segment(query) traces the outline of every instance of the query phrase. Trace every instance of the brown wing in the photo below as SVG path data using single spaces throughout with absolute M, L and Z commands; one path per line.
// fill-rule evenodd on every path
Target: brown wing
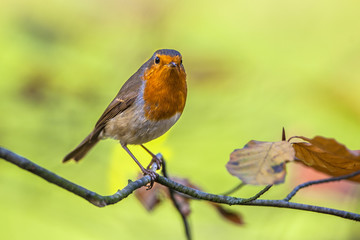
M 135 100 L 136 96 L 133 97 L 133 98 L 126 100 L 121 99 L 117 97 L 117 98 L 114 99 L 106 109 L 97 122 L 95 126 L 95 129 L 104 127 L 107 121 L 113 118 L 121 112 L 128 108 Z
M 114 117 L 121 112 L 127 109 L 135 100 L 136 96 L 125 101 L 119 98 L 115 98 L 110 104 L 98 121 L 94 129 L 80 144 L 63 159 L 63 162 L 73 159 L 78 161 L 84 157 L 87 153 L 99 140 L 99 136 L 101 132 L 104 128 L 108 120 L 112 119 Z
M 96 129 L 102 128 L 105 126 L 106 122 L 113 118 L 118 114 L 126 109 L 133 104 L 139 93 L 139 92 L 140 87 L 141 89 L 142 81 L 138 75 L 138 71 L 124 84 L 116 96 L 113 100 L 105 110 L 103 114 L 100 117 L 95 126 L 94 132 L 96 132 Z
M 89 150 L 99 141 L 99 136 L 108 121 L 113 118 L 120 113 L 124 111 L 132 105 L 137 97 L 142 84 L 142 80 L 139 76 L 139 72 L 141 72 L 143 68 L 140 68 L 123 86 L 120 90 L 117 95 L 105 110 L 97 122 L 94 129 L 78 146 L 63 159 L 63 163 L 71 159 L 75 159 L 77 161 L 84 157 Z

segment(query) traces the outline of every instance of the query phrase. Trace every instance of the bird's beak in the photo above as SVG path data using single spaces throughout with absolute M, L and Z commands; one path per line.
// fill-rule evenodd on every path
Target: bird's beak
M 177 64 L 175 62 L 171 62 L 167 65 L 172 68 L 177 67 Z

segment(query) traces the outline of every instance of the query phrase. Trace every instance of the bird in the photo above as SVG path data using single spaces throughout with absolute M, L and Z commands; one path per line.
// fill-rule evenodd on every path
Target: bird
M 155 172 L 150 169 L 151 164 L 157 163 L 158 170 L 161 166 L 161 160 L 147 148 L 143 144 L 155 139 L 159 137 L 169 130 L 177 121 L 181 115 L 184 109 L 187 95 L 186 73 L 182 61 L 182 56 L 178 51 L 171 49 L 160 49 L 155 52 L 123 85 L 115 97 L 111 102 L 97 121 L 93 130 L 78 146 L 64 157 L 63 162 L 71 160 L 80 161 L 101 139 L 111 138 L 119 141 L 121 146 L 131 157 L 140 168 L 143 174 L 151 176 L 151 181 L 150 189 L 157 176 Z M 128 145 L 139 145 L 153 157 L 150 163 L 145 169 L 128 148 Z

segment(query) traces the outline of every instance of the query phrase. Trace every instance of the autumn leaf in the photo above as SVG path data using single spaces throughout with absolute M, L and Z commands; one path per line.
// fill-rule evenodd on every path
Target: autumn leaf
M 290 143 L 286 141 L 274 142 L 261 142 L 252 140 L 241 149 L 238 149 L 231 153 L 229 161 L 226 166 L 227 170 L 233 175 L 241 179 L 244 183 L 256 185 L 265 185 L 283 183 L 286 173 L 285 163 L 294 160 L 295 154 L 294 150 Z
M 170 199 L 170 195 L 167 187 L 155 182 L 151 190 L 147 190 L 143 187 L 135 191 L 135 196 L 149 212 L 153 211 L 162 201 L 166 199 Z M 227 220 L 232 222 L 238 225 L 244 224 L 243 218 L 239 213 L 232 211 L 226 209 L 217 203 L 207 202 L 208 203 L 215 208 L 220 215 Z M 180 208 L 181 213 L 185 216 L 189 216 L 191 212 L 190 205 L 190 201 L 191 199 L 182 194 L 174 193 L 174 197 L 176 201 Z M 194 189 L 201 190 L 200 188 L 191 183 L 188 179 L 182 178 L 172 177 L 171 180 L 186 186 Z M 142 173 L 138 177 L 142 177 Z
M 296 158 L 300 160 L 304 164 L 317 170 L 330 175 L 335 176 L 341 176 L 349 174 L 360 170 L 360 150 L 351 150 L 347 149 L 344 145 L 339 143 L 334 139 L 317 136 L 312 139 L 307 138 L 302 136 L 297 136 L 290 139 L 298 138 L 303 140 L 307 142 L 292 143 L 295 150 L 295 154 Z M 360 182 L 360 175 L 355 177 L 348 179 L 359 182 Z
M 160 192 L 160 189 L 161 185 L 154 183 L 154 184 L 151 191 L 146 190 L 145 188 L 141 188 L 134 192 L 135 196 L 141 203 L 145 208 L 146 210 L 150 212 L 154 210 L 153 209 L 161 203 L 161 199 L 162 199 Z

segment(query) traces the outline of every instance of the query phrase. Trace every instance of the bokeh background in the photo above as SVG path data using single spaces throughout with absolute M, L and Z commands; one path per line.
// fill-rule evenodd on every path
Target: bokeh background
M 0 8 L 0 145 L 16 152 L 76 183 L 102 194 L 112 194 L 136 176 L 138 168 L 115 141 L 107 140 L 97 145 L 84 160 L 78 163 L 61 164 L 61 159 L 89 133 L 100 115 L 125 81 L 159 48 L 174 48 L 182 53 L 188 76 L 189 95 L 183 116 L 166 136 L 147 145 L 155 152 L 162 152 L 167 160 L 170 174 L 187 178 L 208 192 L 222 193 L 240 182 L 226 172 L 225 165 L 233 149 L 242 147 L 250 139 L 273 141 L 281 139 L 281 127 L 285 127 L 288 136 L 296 135 L 333 137 L 351 149 L 359 149 L 360 121 L 360 2 L 352 0 L 254 1 L 203 1 L 149 1 L 93 0 L 87 1 L 33 0 L 21 1 L 1 0 Z M 118 204 L 101 209 L 4 161 L 0 161 L 0 239 L 185 239 L 180 218 L 169 201 L 163 203 L 152 213 L 148 213 L 133 195 Z M 358 239 L 360 232 L 358 223 L 330 216 L 293 210 L 258 207 L 233 206 L 229 208 L 242 214 L 246 224 L 240 227 L 225 221 L 207 203 L 196 201 L 191 203 L 190 225 L 195 239 Z M 359 212 L 359 188 L 353 182 L 308 188 L 295 197 L 295 201 Z M 289 164 L 286 183 L 274 188 L 263 197 L 271 199 L 282 198 L 297 184 L 307 180 L 324 177 L 295 164 Z M 234 196 L 250 197 L 262 188 L 247 186 Z M 145 165 L 151 159 L 137 147 L 131 147 Z

